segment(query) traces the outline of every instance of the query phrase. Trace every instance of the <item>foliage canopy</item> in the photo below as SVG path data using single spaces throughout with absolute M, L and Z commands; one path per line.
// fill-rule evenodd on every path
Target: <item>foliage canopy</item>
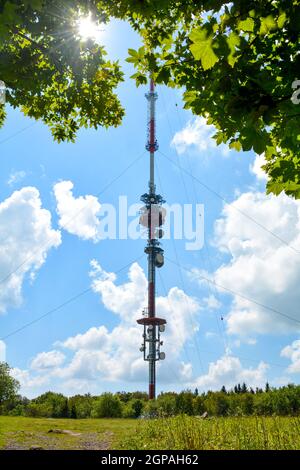
M 6 402 L 7 401 L 12 400 L 15 398 L 20 385 L 19 382 L 10 375 L 10 370 L 11 370 L 8 364 L 4 362 L 0 362 L 0 405 Z
M 142 45 L 137 51 L 129 49 L 128 61 L 134 64 L 136 71 L 133 77 L 138 85 L 146 83 L 150 71 L 156 82 L 183 89 L 185 106 L 196 115 L 205 116 L 208 124 L 214 124 L 217 130 L 215 136 L 217 144 L 226 143 L 233 149 L 247 151 L 252 149 L 258 154 L 264 153 L 267 162 L 264 168 L 268 175 L 267 191 L 276 194 L 283 192 L 300 199 L 300 104 L 291 100 L 300 66 L 299 42 L 300 0 L 234 0 L 230 3 L 223 0 L 81 0 L 55 1 L 51 0 L 3 0 L 0 4 L 0 77 L 8 86 L 8 102 L 30 116 L 42 120 L 51 127 L 54 137 L 59 141 L 68 139 L 73 140 L 80 126 L 117 126 L 121 122 L 124 112 L 114 90 L 123 77 L 118 63 L 106 60 L 104 48 L 91 41 L 81 42 L 74 32 L 74 23 L 79 13 L 86 14 L 89 10 L 97 21 L 106 22 L 110 17 L 127 20 L 142 38 Z M 4 109 L 0 109 L 0 122 L 4 120 Z
M 134 63 L 138 70 L 134 77 L 139 85 L 145 81 L 148 70 L 152 71 L 156 82 L 183 89 L 185 106 L 195 114 L 207 117 L 207 123 L 215 125 L 216 129 L 215 139 L 218 144 L 227 143 L 233 149 L 247 151 L 253 149 L 258 155 L 264 152 L 267 162 L 264 168 L 268 175 L 267 191 L 278 194 L 282 191 L 300 199 L 300 98 L 297 102 L 291 100 L 300 68 L 299 40 L 300 10 L 300 0 L 246 0 L 235 0 L 229 3 L 222 0 L 197 1 L 193 0 L 165 0 L 157 2 L 145 2 L 145 9 L 138 9 L 135 2 L 116 2 L 127 4 L 130 21 L 143 37 L 144 47 L 136 51 L 129 51 L 129 61 Z
M 75 139 L 76 133 L 80 127 L 116 126 L 120 124 L 124 112 L 114 90 L 123 77 L 118 63 L 107 60 L 105 49 L 91 40 L 82 41 L 78 34 L 77 17 L 86 15 L 91 11 L 94 19 L 100 22 L 107 22 L 106 14 L 95 7 L 94 2 L 71 0 L 58 1 L 54 0 L 5 0 L 0 2 L 0 79 L 7 85 L 6 101 L 14 107 L 19 107 L 25 115 L 43 121 L 51 128 L 54 138 L 58 141 Z M 5 117 L 4 107 L 0 107 L 0 126 Z

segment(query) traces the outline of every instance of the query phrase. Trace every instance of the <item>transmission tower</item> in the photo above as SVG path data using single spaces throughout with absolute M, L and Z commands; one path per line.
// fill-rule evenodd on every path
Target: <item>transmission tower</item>
M 148 307 L 143 310 L 143 318 L 136 320 L 138 324 L 143 325 L 144 329 L 143 336 L 143 341 L 140 351 L 143 352 L 144 358 L 149 364 L 149 399 L 154 399 L 156 395 L 156 362 L 165 359 L 165 353 L 160 350 L 163 343 L 161 340 L 161 334 L 165 329 L 166 320 L 156 316 L 155 294 L 155 288 L 156 282 L 155 275 L 156 268 L 161 268 L 164 264 L 164 252 L 160 245 L 159 239 L 163 238 L 163 232 L 162 227 L 164 223 L 166 212 L 162 205 L 165 202 L 160 194 L 156 194 L 154 164 L 155 153 L 158 149 L 158 143 L 156 137 L 156 126 L 155 111 L 156 101 L 158 97 L 153 80 L 151 78 L 149 92 L 145 95 L 148 102 L 148 122 L 146 150 L 149 152 L 150 160 L 150 168 L 149 191 L 141 196 L 141 201 L 145 204 L 141 210 L 140 224 L 147 229 L 148 237 L 147 244 L 145 248 L 145 252 L 148 257 Z

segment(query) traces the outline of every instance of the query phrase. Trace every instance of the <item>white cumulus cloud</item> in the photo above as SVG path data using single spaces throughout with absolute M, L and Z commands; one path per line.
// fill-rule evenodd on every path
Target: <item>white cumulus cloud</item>
M 11 369 L 11 374 L 14 378 L 20 382 L 22 393 L 26 393 L 24 392 L 29 391 L 33 388 L 38 388 L 49 383 L 49 377 L 48 375 L 44 375 L 32 376 L 28 370 L 24 370 L 19 368 L 15 368 Z
M 33 279 L 38 269 L 44 264 L 48 252 L 51 248 L 59 246 L 61 242 L 61 236 L 59 231 L 53 229 L 51 225 L 51 216 L 50 212 L 42 207 L 39 191 L 33 187 L 25 187 L 20 190 L 15 192 L 9 197 L 0 203 L 0 224 L 1 228 L 0 243 L 0 280 L 1 284 L 0 295 L 0 313 L 4 312 L 10 307 L 15 307 L 19 306 L 22 300 L 22 285 L 26 276 L 30 276 Z
M 24 170 L 21 170 L 17 171 L 13 171 L 11 172 L 7 181 L 7 183 L 9 186 L 13 186 L 21 182 L 26 176 L 27 175 L 25 171 Z
M 57 346 L 62 346 L 71 350 L 85 349 L 86 350 L 95 350 L 104 348 L 107 344 L 108 329 L 103 325 L 99 327 L 93 327 L 88 330 L 82 334 L 78 334 L 74 336 L 69 338 L 63 342 L 57 343 L 56 342 Z
M 0 362 L 5 362 L 6 358 L 6 343 L 5 345 L 4 341 L 0 340 Z
M 220 301 L 212 294 L 209 294 L 209 296 L 204 298 L 203 300 L 206 307 L 210 310 L 215 310 L 220 309 L 221 305 L 222 305 Z
M 269 366 L 265 362 L 260 362 L 256 368 L 244 368 L 238 358 L 230 355 L 225 355 L 216 361 L 209 364 L 209 366 L 207 374 L 201 376 L 196 379 L 194 385 L 201 389 L 219 390 L 223 385 L 227 388 L 231 388 L 238 383 L 242 383 L 245 382 L 248 386 L 255 387 L 260 387 L 266 383 L 266 372 Z
M 254 160 L 254 161 L 252 165 L 250 165 L 250 171 L 255 175 L 258 180 L 267 180 L 267 176 L 266 172 L 262 169 L 262 166 L 266 164 L 266 161 L 264 153 L 259 155 L 257 153 Z
M 72 189 L 73 191 L 74 184 L 70 181 L 62 181 L 55 184 L 53 188 L 57 204 L 57 212 L 59 216 L 59 223 L 60 227 L 72 234 L 75 235 L 84 240 L 92 240 L 95 242 L 99 241 L 101 238 L 100 222 L 99 217 L 101 205 L 96 196 L 91 195 L 79 196 L 78 198 L 74 197 Z
M 61 365 L 62 365 L 65 359 L 65 355 L 62 352 L 55 350 L 47 352 L 42 352 L 36 355 L 34 359 L 31 361 L 30 368 L 34 370 L 42 370 L 60 366 Z
M 215 244 L 220 251 L 230 255 L 230 260 L 219 267 L 214 274 L 214 278 L 217 284 L 241 295 L 230 294 L 233 298 L 232 304 L 226 320 L 229 333 L 247 336 L 253 333 L 275 333 L 279 334 L 299 331 L 300 325 L 247 299 L 250 299 L 274 309 L 300 321 L 300 292 L 299 288 L 300 278 L 300 256 L 288 246 L 273 236 L 270 232 L 275 234 L 296 250 L 300 251 L 300 203 L 282 194 L 278 197 L 265 195 L 259 192 L 249 192 L 241 195 L 233 202 L 225 206 L 222 216 L 215 224 Z M 211 277 L 213 273 L 204 273 L 194 268 L 192 276 L 202 284 L 201 276 Z M 252 218 L 265 227 L 267 231 L 253 222 Z M 247 214 L 250 218 L 246 218 L 240 211 Z M 225 291 L 219 288 L 221 294 Z
M 171 145 L 176 149 L 179 154 L 185 153 L 189 147 L 193 147 L 199 152 L 206 152 L 211 149 L 216 149 L 217 147 L 216 141 L 213 138 L 216 132 L 215 126 L 207 124 L 205 117 L 196 117 L 188 121 L 185 127 L 176 133 L 171 141 Z M 222 144 L 218 147 L 223 155 L 227 155 L 230 150 L 228 146 L 224 144 Z
M 129 281 L 122 285 L 115 285 L 116 277 L 114 273 L 106 273 L 98 263 L 93 259 L 91 263 L 92 270 L 90 274 L 93 280 L 92 285 L 94 292 L 100 294 L 105 307 L 112 312 L 117 314 L 125 321 L 134 322 L 134 316 L 138 311 L 141 315 L 142 308 L 146 305 L 146 298 L 147 280 L 143 271 L 138 263 L 133 263 L 129 269 L 128 278 L 129 276 Z
M 91 276 L 92 288 L 96 294 L 100 296 L 102 302 L 106 309 L 115 314 L 119 321 L 118 325 L 110 330 L 104 325 L 92 327 L 84 332 L 55 343 L 55 348 L 63 348 L 73 353 L 69 361 L 60 366 L 56 361 L 62 359 L 52 351 L 38 354 L 31 363 L 31 367 L 43 377 L 42 366 L 49 366 L 46 372 L 53 382 L 58 381 L 65 384 L 85 384 L 86 388 L 93 388 L 95 383 L 108 382 L 136 382 L 146 381 L 148 372 L 142 354 L 139 350 L 142 340 L 143 329 L 135 321 L 142 316 L 142 311 L 146 304 L 147 296 L 147 282 L 144 272 L 138 263 L 133 263 L 129 269 L 127 281 L 118 285 L 116 274 L 104 271 L 97 261 L 93 260 L 91 264 Z M 198 319 L 199 305 L 197 301 L 186 294 L 177 287 L 172 287 L 165 297 L 161 296 L 157 298 L 157 315 L 167 320 L 167 326 L 162 338 L 166 344 L 162 348 L 166 353 L 166 359 L 163 364 L 158 365 L 159 380 L 163 383 L 176 383 L 192 379 L 192 367 L 190 363 L 182 361 L 180 354 L 185 344 L 190 340 L 195 332 L 191 325 L 198 325 Z M 27 371 L 24 378 L 30 383 Z
M 288 367 L 287 372 L 292 373 L 300 373 L 300 340 L 296 340 L 292 342 L 292 344 L 287 346 L 283 348 L 281 352 L 281 356 L 287 358 L 291 360 L 291 364 Z

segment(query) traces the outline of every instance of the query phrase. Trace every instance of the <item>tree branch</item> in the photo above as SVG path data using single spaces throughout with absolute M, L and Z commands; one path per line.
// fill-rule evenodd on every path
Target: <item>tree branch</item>
M 39 50 L 51 60 L 54 66 L 55 66 L 59 73 L 63 74 L 64 72 L 59 61 L 56 59 L 55 55 L 50 52 L 46 47 L 41 44 L 40 44 L 20 31 L 17 27 L 14 27 L 13 30 L 14 33 L 31 43 L 35 48 Z

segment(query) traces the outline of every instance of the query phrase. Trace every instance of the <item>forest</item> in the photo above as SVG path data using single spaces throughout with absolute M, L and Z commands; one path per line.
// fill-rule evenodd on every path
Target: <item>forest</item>
M 193 390 L 185 390 L 178 393 L 174 392 L 161 392 L 155 400 L 149 400 L 146 392 L 128 392 L 122 391 L 115 393 L 106 392 L 98 396 L 93 396 L 89 394 L 67 397 L 62 394 L 49 391 L 33 399 L 29 399 L 18 394 L 19 384 L 10 374 L 10 369 L 7 363 L 0 363 L 0 415 L 17 416 L 82 419 L 87 418 L 145 418 L 168 417 L 184 414 L 191 416 L 249 416 L 253 415 L 264 416 L 295 416 L 300 415 L 300 385 L 291 384 L 279 388 L 271 387 L 267 382 L 264 389 L 248 387 L 245 383 L 239 384 L 228 390 L 223 386 L 220 391 L 210 391 L 202 392 L 197 389 Z

